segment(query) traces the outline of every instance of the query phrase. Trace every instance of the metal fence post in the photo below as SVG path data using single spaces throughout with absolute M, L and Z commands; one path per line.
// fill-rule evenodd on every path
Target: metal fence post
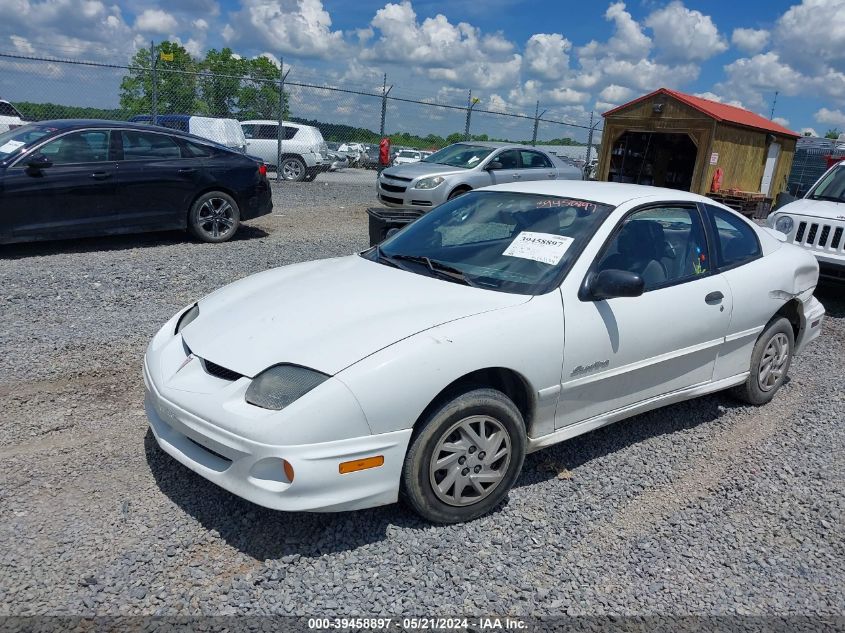
M 587 148 L 586 153 L 584 170 L 583 171 L 585 175 L 584 178 L 586 179 L 587 168 L 589 167 L 591 153 L 593 134 L 594 129 L 593 122 L 594 114 L 591 110 L 590 119 L 590 124 L 587 141 Z
M 282 178 L 282 161 L 283 149 L 282 145 L 284 136 L 283 132 L 284 114 L 284 105 L 285 101 L 284 88 L 285 79 L 287 75 L 284 73 L 283 58 L 280 58 L 279 100 L 278 120 L 277 131 L 277 150 L 276 173 L 276 182 L 281 182 Z
M 539 100 L 536 102 L 535 113 L 533 130 L 532 141 L 532 146 L 536 146 L 538 130 L 539 119 L 545 114 L 546 110 L 541 113 L 539 111 Z
M 467 111 L 466 115 L 465 128 L 464 140 L 469 140 L 470 136 L 470 129 L 471 115 L 473 104 L 472 93 L 471 88 L 468 93 Z
M 384 73 L 383 84 L 382 99 L 382 103 L 380 125 L 380 137 L 384 139 L 385 133 L 386 116 L 387 100 L 387 96 L 392 88 L 394 86 L 386 87 L 386 73 Z
M 151 124 L 155 125 L 157 120 L 157 62 L 158 60 L 156 55 L 154 42 L 151 39 L 151 46 L 150 50 L 151 60 L 151 81 L 152 85 L 151 100 Z

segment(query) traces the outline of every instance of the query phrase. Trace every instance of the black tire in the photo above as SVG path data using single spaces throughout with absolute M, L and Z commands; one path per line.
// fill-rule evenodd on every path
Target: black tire
M 768 403 L 786 380 L 794 351 L 794 334 L 791 323 L 785 318 L 777 317 L 771 320 L 758 338 L 752 353 L 749 376 L 746 382 L 731 390 L 731 394 L 739 400 L 757 406 Z
M 521 471 L 526 449 L 526 432 L 522 415 L 512 401 L 502 393 L 493 389 L 476 389 L 458 396 L 434 409 L 415 432 L 405 459 L 401 477 L 401 490 L 403 498 L 420 516 L 434 523 L 449 524 L 469 521 L 484 515 L 499 504 L 505 498 Z M 483 435 L 492 442 L 476 445 L 462 425 L 468 424 L 474 430 L 483 419 L 484 425 L 475 437 Z M 451 465 L 438 470 L 432 462 L 436 448 L 439 456 L 446 452 Z M 497 448 L 489 448 L 499 455 L 506 449 L 507 455 L 496 459 L 496 455 L 488 456 L 483 449 L 493 446 L 496 441 L 501 441 Z M 488 431 L 505 431 L 507 441 L 488 435 Z M 435 491 L 438 480 L 445 490 Z M 485 491 L 479 492 L 473 480 Z M 451 474 L 454 484 L 446 482 Z M 495 484 L 489 479 L 497 477 Z M 462 496 L 469 487 L 469 494 Z M 449 448 L 440 445 L 447 442 Z
M 188 229 L 192 235 L 204 242 L 217 243 L 229 240 L 237 231 L 240 223 L 239 208 L 235 200 L 227 194 L 219 191 L 212 191 L 202 195 L 193 203 L 188 216 Z
M 471 188 L 465 187 L 459 187 L 449 193 L 447 200 L 451 200 L 464 194 L 471 190 Z
M 284 180 L 301 182 L 306 178 L 307 172 L 305 163 L 301 158 L 294 156 L 290 156 L 283 159 L 280 167 L 282 177 Z

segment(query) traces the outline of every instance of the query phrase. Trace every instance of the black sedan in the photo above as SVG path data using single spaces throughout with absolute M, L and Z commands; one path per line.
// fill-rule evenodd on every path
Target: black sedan
M 272 212 L 271 190 L 263 163 L 195 136 L 147 125 L 97 120 L 58 120 L 30 124 L 0 134 L 0 243 L 187 228 L 195 237 L 208 242 L 221 242 L 233 237 L 241 222 Z

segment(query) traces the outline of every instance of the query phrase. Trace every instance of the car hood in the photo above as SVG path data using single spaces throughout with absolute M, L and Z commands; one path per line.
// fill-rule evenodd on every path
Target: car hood
M 417 161 L 417 162 L 398 165 L 384 170 L 382 174 L 387 177 L 396 176 L 403 178 L 418 178 L 423 176 L 448 174 L 455 173 L 467 173 L 469 170 L 458 168 L 451 166 Z
M 777 209 L 775 213 L 789 215 L 789 214 L 828 219 L 845 220 L 845 203 L 840 203 L 829 201 L 805 199 L 798 199 L 783 206 Z
M 370 261 L 358 256 L 316 261 L 273 269 L 246 278 L 222 288 L 199 302 L 200 315 L 182 331 L 184 341 L 195 355 L 250 377 L 277 363 L 293 363 L 333 375 L 354 363 L 402 339 L 449 321 L 527 302 L 531 297 L 475 288 L 408 272 Z

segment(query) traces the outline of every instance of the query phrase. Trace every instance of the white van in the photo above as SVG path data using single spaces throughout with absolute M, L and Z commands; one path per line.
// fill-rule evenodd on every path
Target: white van
M 12 104 L 4 100 L 0 100 L 0 132 L 5 132 L 15 128 L 26 124 L 21 115 Z
M 282 133 L 282 158 L 280 167 L 282 176 L 285 180 L 298 181 L 312 181 L 318 173 L 328 170 L 331 166 L 328 156 L 328 148 L 319 130 L 314 127 L 284 121 Z M 274 171 L 278 161 L 278 121 L 268 120 L 252 120 L 240 122 L 246 141 L 247 153 L 263 160 Z
M 247 143 L 238 121 L 228 118 L 217 118 L 176 114 L 164 114 L 156 116 L 155 124 L 159 126 L 177 130 L 195 135 L 218 143 L 241 153 L 245 153 Z M 138 115 L 130 118 L 129 122 L 144 123 L 153 123 L 150 115 Z

